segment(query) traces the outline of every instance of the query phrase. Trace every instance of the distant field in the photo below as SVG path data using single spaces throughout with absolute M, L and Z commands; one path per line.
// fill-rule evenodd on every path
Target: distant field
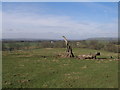
M 40 49 L 25 50 L 9 51 L 3 51 L 2 56 L 3 64 L 3 75 L 2 73 L 3 80 L 2 85 L 3 83 L 3 88 L 117 88 L 118 86 L 118 61 L 116 61 L 114 60 L 118 57 L 117 53 L 108 52 L 104 51 L 99 51 L 101 52 L 101 56 L 98 57 L 101 58 L 109 58 L 105 60 L 104 59 L 96 60 L 81 60 L 73 58 L 61 58 L 56 56 L 60 53 L 64 53 L 65 52 L 65 48 L 42 48 Z M 84 54 L 95 53 L 96 51 L 97 50 L 78 48 L 74 48 L 73 51 L 75 55 Z M 113 59 L 110 59 L 110 56 L 113 56 Z

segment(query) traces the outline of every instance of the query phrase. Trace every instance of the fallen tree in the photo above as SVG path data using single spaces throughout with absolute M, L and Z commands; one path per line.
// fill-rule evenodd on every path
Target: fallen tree
M 68 58 L 73 57 L 80 59 L 95 59 L 97 58 L 95 57 L 100 55 L 100 52 L 96 52 L 95 54 L 81 55 L 75 56 L 74 55 L 72 51 L 72 47 L 70 46 L 69 42 L 66 38 L 65 36 L 62 36 L 64 39 L 66 46 L 66 52 L 63 54 L 59 55 L 59 56 L 64 57 L 70 57 Z

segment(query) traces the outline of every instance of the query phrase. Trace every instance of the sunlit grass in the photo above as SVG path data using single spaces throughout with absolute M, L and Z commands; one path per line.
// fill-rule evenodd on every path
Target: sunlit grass
M 101 56 L 98 57 L 100 58 L 104 57 L 109 58 L 105 60 L 104 59 L 96 60 L 81 60 L 74 58 L 64 58 L 56 57 L 59 53 L 63 53 L 65 52 L 65 48 L 40 48 L 42 49 L 25 50 L 21 50 L 9 52 L 5 51 L 3 53 L 3 80 L 2 85 L 3 83 L 3 88 L 29 88 L 117 88 L 118 86 L 118 76 L 117 78 L 118 70 L 118 62 L 113 59 L 109 59 L 110 55 L 111 56 L 114 56 L 112 57 L 117 58 L 117 54 L 115 53 L 108 52 L 102 51 L 98 51 L 101 52 Z M 73 51 L 75 55 L 84 54 L 94 53 L 97 51 L 95 50 L 90 49 L 86 49 L 75 48 Z

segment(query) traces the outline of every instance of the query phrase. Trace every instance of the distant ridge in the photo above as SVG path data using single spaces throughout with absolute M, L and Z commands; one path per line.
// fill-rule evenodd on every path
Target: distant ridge
M 44 39 L 40 38 L 42 39 L 29 38 L 3 38 L 2 41 L 43 41 L 56 40 L 54 41 L 60 40 L 64 40 L 62 39 Z M 118 38 L 110 37 L 98 37 L 100 38 L 96 37 L 97 38 L 93 37 L 95 38 L 82 39 L 80 39 L 81 40 L 95 40 L 108 41 L 118 41 Z M 79 39 L 76 40 L 73 39 L 73 41 L 78 41 Z M 72 39 L 68 39 L 71 41 Z M 120 38 L 119 37 L 119 39 L 120 39 Z
M 118 41 L 118 38 L 110 37 L 102 37 L 98 38 L 99 37 L 95 38 L 89 38 L 86 40 L 96 40 L 109 41 Z
M 2 39 L 2 41 L 44 41 L 53 40 L 57 40 L 55 39 L 40 39 L 28 38 L 5 38 L 7 39 Z

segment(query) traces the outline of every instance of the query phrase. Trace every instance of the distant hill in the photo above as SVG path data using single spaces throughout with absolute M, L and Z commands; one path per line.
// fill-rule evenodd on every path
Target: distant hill
M 118 38 L 108 37 L 102 37 L 98 38 L 89 38 L 86 40 L 95 40 L 108 41 L 118 41 Z
M 58 39 L 41 39 L 27 38 L 5 38 L 7 39 L 2 39 L 2 41 L 47 41 L 45 40 L 49 41 L 52 40 L 57 41 Z M 108 41 L 118 41 L 118 38 L 108 37 L 102 37 L 98 38 L 99 37 L 95 38 L 81 39 L 82 40 L 95 40 Z M 68 39 L 71 41 L 78 41 L 80 40 L 76 40 Z M 63 40 L 64 39 L 60 39 L 59 40 Z
M 2 39 L 2 41 L 50 41 L 54 39 L 40 39 L 28 38 L 15 38 L 17 39 L 13 38 L 7 38 L 9 39 L 5 38 L 7 39 Z

